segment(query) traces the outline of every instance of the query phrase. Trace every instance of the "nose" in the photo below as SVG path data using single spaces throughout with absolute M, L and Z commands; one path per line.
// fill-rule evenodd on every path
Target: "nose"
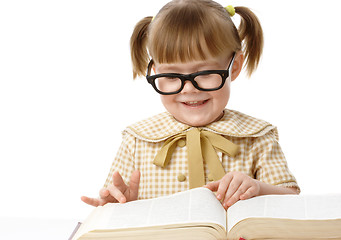
M 184 86 L 181 92 L 182 93 L 192 92 L 196 92 L 201 91 L 196 88 L 195 87 L 192 83 L 191 81 L 187 80 L 186 82 L 185 80 Z

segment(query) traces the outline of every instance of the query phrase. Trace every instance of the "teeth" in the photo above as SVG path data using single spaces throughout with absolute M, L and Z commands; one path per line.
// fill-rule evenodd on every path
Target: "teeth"
M 205 103 L 205 101 L 187 101 L 189 102 L 184 102 L 186 105 L 191 106 L 197 106 L 201 105 Z

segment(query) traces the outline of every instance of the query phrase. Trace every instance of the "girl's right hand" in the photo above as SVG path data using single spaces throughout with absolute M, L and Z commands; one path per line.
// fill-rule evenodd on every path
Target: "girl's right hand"
M 132 173 L 130 180 L 129 185 L 126 185 L 119 172 L 113 172 L 113 184 L 108 186 L 107 188 L 102 188 L 99 193 L 99 198 L 91 198 L 84 196 L 81 197 L 81 200 L 87 204 L 97 207 L 98 206 L 102 206 L 108 203 L 123 203 L 131 201 L 137 200 L 138 196 L 138 192 L 140 179 L 140 172 L 137 170 Z

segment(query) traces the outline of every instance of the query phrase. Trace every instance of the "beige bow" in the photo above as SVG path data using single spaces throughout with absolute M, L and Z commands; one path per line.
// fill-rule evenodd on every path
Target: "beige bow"
M 186 132 L 175 135 L 166 140 L 164 144 L 156 156 L 153 163 L 158 166 L 165 167 L 168 165 L 178 141 L 182 139 L 186 139 L 187 145 L 188 164 L 189 174 L 189 185 L 190 189 L 205 185 L 204 160 L 214 181 L 221 179 L 226 174 L 216 152 L 216 150 L 220 151 L 233 157 L 239 152 L 239 146 L 226 139 L 226 138 L 218 134 L 205 130 L 197 128 L 193 128 Z

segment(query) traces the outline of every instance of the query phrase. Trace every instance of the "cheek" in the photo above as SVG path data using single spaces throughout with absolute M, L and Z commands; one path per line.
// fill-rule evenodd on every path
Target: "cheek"
M 173 95 L 168 95 L 170 96 L 164 95 L 160 95 L 160 97 L 161 101 L 165 108 L 169 110 L 170 109 L 172 108 L 172 104 L 174 103 L 174 99 Z
M 163 104 L 167 104 L 167 103 L 169 100 L 170 99 L 166 97 L 168 96 L 160 95 L 160 98 Z
M 214 98 L 217 102 L 220 105 L 225 107 L 228 102 L 230 95 L 230 89 L 229 84 L 226 84 L 222 89 L 214 93 Z

